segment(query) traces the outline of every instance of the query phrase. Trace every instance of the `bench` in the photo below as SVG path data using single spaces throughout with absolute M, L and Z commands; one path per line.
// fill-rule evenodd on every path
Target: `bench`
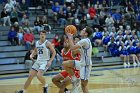
M 11 65 L 0 65 L 0 72 L 5 71 L 18 70 L 25 70 L 25 64 L 13 64 Z
M 0 41 L 0 46 L 9 46 L 10 44 L 10 42 L 8 41 Z
M 18 52 L 5 52 L 7 53 L 3 52 L 5 53 L 0 53 L 0 58 L 11 58 L 24 57 L 27 51 L 22 51 Z
M 15 64 L 20 64 L 24 62 L 24 57 L 19 57 L 21 58 L 1 58 L 0 61 L 0 65 L 4 65 Z
M 26 51 L 25 46 L 6 46 L 4 47 L 0 47 L 0 52 L 7 52 L 7 51 L 9 52 L 12 51 L 10 52 L 15 51 L 25 51 L 25 49 Z

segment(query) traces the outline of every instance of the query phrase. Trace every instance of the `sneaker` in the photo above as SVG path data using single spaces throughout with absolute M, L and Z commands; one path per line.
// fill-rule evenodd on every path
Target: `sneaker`
M 136 67 L 137 65 L 136 61 L 135 63 L 134 61 L 133 66 Z
M 43 93 L 48 93 L 48 84 L 44 87 L 43 88 Z
M 71 91 L 66 88 L 65 87 L 64 93 L 71 93 Z
M 127 66 L 130 67 L 130 63 L 128 61 Z
M 21 91 L 16 91 L 16 93 L 25 93 L 25 91 L 23 90 L 19 90 Z
M 126 66 L 128 65 L 124 62 L 123 66 L 124 64 L 124 68 L 128 67 Z
M 75 78 L 77 79 L 73 82 L 72 80 L 72 86 L 71 93 L 80 93 L 79 89 L 80 87 L 80 78 Z
M 140 66 L 140 62 L 138 62 L 138 66 Z

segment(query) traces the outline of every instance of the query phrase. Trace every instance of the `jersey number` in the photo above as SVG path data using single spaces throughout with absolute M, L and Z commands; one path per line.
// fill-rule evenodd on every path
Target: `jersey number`
M 38 53 L 41 54 L 43 54 L 43 49 L 38 49 Z

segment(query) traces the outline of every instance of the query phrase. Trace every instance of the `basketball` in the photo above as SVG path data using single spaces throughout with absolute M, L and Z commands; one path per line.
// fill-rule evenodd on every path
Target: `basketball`
M 69 25 L 65 27 L 65 32 L 72 34 L 73 34 L 73 35 L 77 33 L 77 28 L 73 25 Z

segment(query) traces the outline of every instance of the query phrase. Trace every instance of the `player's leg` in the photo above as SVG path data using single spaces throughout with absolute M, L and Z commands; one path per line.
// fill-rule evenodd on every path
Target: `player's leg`
M 21 90 L 16 92 L 19 93 L 25 93 L 25 91 L 29 86 L 30 85 L 32 80 L 34 77 L 35 75 L 36 77 L 37 71 L 33 69 L 31 69 L 29 73 L 28 79 L 26 81 L 24 85 L 24 88 Z
M 87 85 L 88 85 L 88 80 L 81 80 L 81 86 L 83 93 L 89 93 Z
M 37 79 L 41 82 L 44 87 L 46 83 L 44 76 L 43 78 L 44 71 L 43 70 L 39 70 L 37 74 Z
M 68 77 L 67 77 L 62 81 L 61 85 L 61 89 L 60 87 L 59 93 L 63 93 L 67 91 L 66 89 L 66 85 L 67 86 L 71 84 L 71 79 Z
M 65 87 L 70 84 L 69 81 L 69 77 L 67 80 L 68 73 L 65 71 L 63 71 L 53 77 L 52 80 L 53 83 L 59 88 L 60 88 L 60 91 L 59 92 L 65 93 L 61 91 L 67 91 L 69 90 Z M 65 80 L 65 78 L 66 78 L 66 79 Z
M 90 66 L 82 66 L 80 70 L 80 74 L 81 82 L 81 87 L 83 91 L 83 93 L 89 93 L 88 90 L 87 84 L 88 86 L 88 80 L 90 76 L 91 68 L 93 66 L 88 65 Z

